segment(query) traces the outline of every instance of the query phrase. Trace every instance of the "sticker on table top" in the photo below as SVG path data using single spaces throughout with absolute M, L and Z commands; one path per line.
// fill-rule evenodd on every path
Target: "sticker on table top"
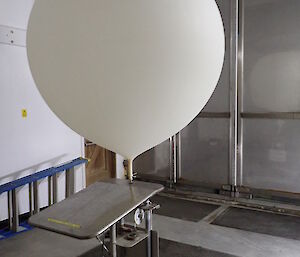
M 63 225 L 76 229 L 80 229 L 81 226 L 78 224 L 71 223 L 66 221 L 63 221 L 51 218 L 48 218 L 48 221 L 54 223 Z
M 27 117 L 27 110 L 26 109 L 22 109 L 22 117 L 25 118 Z

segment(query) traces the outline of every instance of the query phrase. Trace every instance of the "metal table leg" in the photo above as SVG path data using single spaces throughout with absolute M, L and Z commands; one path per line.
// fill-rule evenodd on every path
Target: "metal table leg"
M 115 224 L 110 227 L 110 247 L 111 257 L 117 257 L 117 253 L 116 240 L 116 224 Z
M 147 241 L 147 257 L 152 257 L 152 239 L 151 235 L 152 227 L 152 209 L 150 209 L 145 211 L 145 224 L 146 230 L 148 234 Z
M 155 253 L 158 252 L 155 250 L 153 251 L 151 250 L 156 248 L 154 247 L 158 247 L 158 244 L 153 244 L 153 239 L 155 240 L 155 238 L 153 238 L 152 237 L 153 232 L 152 223 L 152 216 L 153 210 L 160 208 L 161 207 L 157 204 L 154 204 L 149 200 L 148 199 L 145 205 L 140 208 L 143 209 L 145 213 L 145 228 L 148 234 L 146 245 L 147 253 L 147 257 L 154 257 L 159 255 Z M 156 238 L 157 239 L 158 238 L 158 234 Z

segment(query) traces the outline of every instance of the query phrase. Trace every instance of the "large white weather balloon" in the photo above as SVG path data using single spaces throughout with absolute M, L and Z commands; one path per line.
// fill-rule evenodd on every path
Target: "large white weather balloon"
M 224 34 L 222 20 L 217 6 L 214 0 L 36 0 L 30 18 L 27 35 L 28 58 L 33 77 L 40 92 L 52 110 L 71 128 L 88 139 L 129 159 L 133 159 L 139 154 L 163 141 L 183 128 L 200 112 L 212 94 L 219 78 L 223 63 L 224 51 Z

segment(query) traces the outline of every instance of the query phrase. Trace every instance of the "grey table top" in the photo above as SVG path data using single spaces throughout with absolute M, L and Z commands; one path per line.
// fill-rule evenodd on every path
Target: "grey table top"
M 59 233 L 82 239 L 86 239 L 94 237 L 102 233 L 115 223 L 148 199 L 157 193 L 163 190 L 163 186 L 158 184 L 136 181 L 131 184 L 126 180 L 111 179 L 104 182 L 97 182 L 83 190 L 33 216 L 29 219 L 29 223 L 35 226 Z

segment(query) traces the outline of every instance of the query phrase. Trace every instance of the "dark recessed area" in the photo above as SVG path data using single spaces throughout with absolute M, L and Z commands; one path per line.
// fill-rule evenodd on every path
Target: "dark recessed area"
M 212 224 L 228 227 L 240 229 L 253 232 L 260 233 L 292 239 L 300 240 L 300 217 L 291 216 L 271 213 L 253 210 L 236 208 L 232 207 L 221 216 L 218 217 Z
M 160 196 L 156 196 L 151 199 L 152 202 L 160 204 L 161 208 L 157 210 L 153 213 L 161 215 L 180 219 L 190 221 L 197 222 L 206 216 L 219 207 L 218 205 L 209 204 L 192 201 L 185 200 Z

